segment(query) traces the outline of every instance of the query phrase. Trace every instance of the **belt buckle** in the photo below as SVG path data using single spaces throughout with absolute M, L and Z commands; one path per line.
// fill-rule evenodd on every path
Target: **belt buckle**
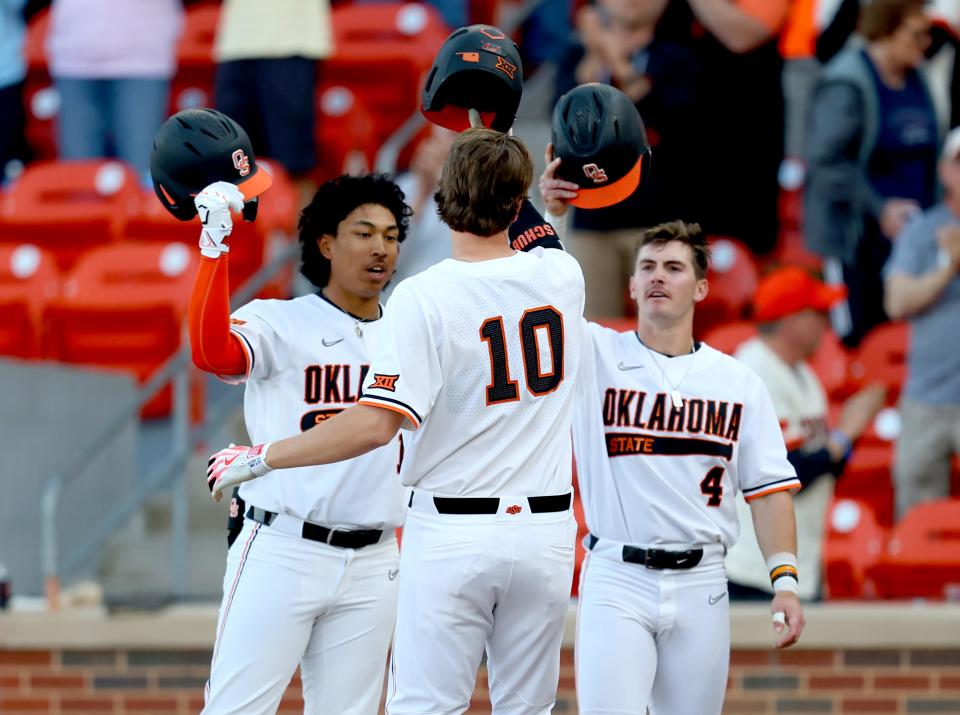
M 644 566 L 648 569 L 656 569 L 658 568 L 654 562 L 654 556 L 655 550 L 651 549 L 644 549 Z
M 336 531 L 336 529 L 332 528 L 328 530 L 327 538 L 326 536 L 325 543 L 328 545 L 332 545 L 331 543 L 333 538 Z

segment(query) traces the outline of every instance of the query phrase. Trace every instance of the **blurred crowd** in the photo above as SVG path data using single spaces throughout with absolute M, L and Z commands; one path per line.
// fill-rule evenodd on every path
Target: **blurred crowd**
M 738 353 L 766 380 L 784 426 L 790 454 L 804 483 L 797 511 L 810 501 L 810 552 L 818 558 L 827 501 L 855 445 L 883 406 L 898 398 L 882 385 L 864 384 L 843 397 L 830 417 L 830 399 L 809 363 L 830 328 L 851 351 L 890 319 L 908 323 L 907 376 L 898 401 L 902 424 L 893 466 L 897 518 L 917 503 L 949 496 L 952 460 L 960 451 L 960 345 L 954 345 L 960 314 L 960 94 L 956 57 L 960 21 L 960 0 L 544 0 L 540 2 L 433 0 L 430 4 L 450 27 L 514 17 L 527 75 L 551 73 L 554 99 L 583 82 L 612 83 L 635 101 L 654 152 L 652 173 L 641 189 L 616 207 L 574 212 L 568 246 L 585 269 L 588 317 L 622 317 L 631 309 L 625 294 L 635 230 L 675 218 L 699 222 L 711 236 L 732 238 L 747 248 L 765 274 L 754 296 L 751 319 L 759 331 Z M 185 4 L 179 0 L 0 0 L 0 163 L 9 179 L 33 156 L 24 134 L 25 31 L 30 19 L 51 6 L 45 49 L 49 71 L 59 96 L 55 139 L 59 158 L 116 157 L 148 177 L 152 136 L 167 115 Z M 223 0 L 213 48 L 214 76 L 212 103 L 247 128 L 258 153 L 276 160 L 308 188 L 314 184 L 318 153 L 314 91 L 323 61 L 336 53 L 331 10 L 352 3 L 323 0 Z M 398 266 L 399 280 L 449 255 L 449 236 L 436 217 L 432 194 L 452 137 L 433 129 L 402 164 L 401 184 L 416 213 Z M 783 207 L 792 199 L 803 212 L 789 222 Z

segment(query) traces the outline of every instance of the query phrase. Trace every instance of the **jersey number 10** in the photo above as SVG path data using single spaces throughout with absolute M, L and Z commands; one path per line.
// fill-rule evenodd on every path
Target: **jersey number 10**
M 550 305 L 525 311 L 518 324 L 527 389 L 534 397 L 545 395 L 557 389 L 564 377 L 563 362 L 563 318 L 561 313 Z M 486 402 L 488 406 L 520 400 L 518 382 L 511 378 L 507 346 L 502 315 L 483 321 L 480 330 L 480 339 L 488 344 L 491 367 L 491 382 L 486 388 Z M 540 359 L 540 341 L 544 336 L 547 340 L 551 357 L 551 367 L 549 372 L 544 372 Z

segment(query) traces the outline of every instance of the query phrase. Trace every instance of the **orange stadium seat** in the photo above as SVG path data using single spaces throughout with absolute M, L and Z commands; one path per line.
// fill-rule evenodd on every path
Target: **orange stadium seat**
M 322 182 L 344 173 L 355 174 L 372 170 L 380 142 L 377 134 L 375 117 L 351 89 L 342 85 L 325 85 L 318 87 L 316 94 L 317 120 L 315 129 L 319 158 L 315 179 Z
M 91 250 L 80 261 L 64 282 L 62 297 L 48 306 L 45 315 L 45 352 L 48 357 L 68 363 L 99 366 L 132 372 L 142 383 L 179 348 L 193 280 L 199 261 L 199 253 L 180 244 L 122 242 Z M 170 390 L 166 387 L 145 407 L 144 417 L 166 415 L 170 408 Z
M 27 65 L 27 73 L 24 83 L 24 106 L 26 114 L 26 122 L 25 133 L 36 159 L 54 159 L 57 155 L 57 145 L 55 129 L 55 119 L 59 109 L 59 96 L 55 89 L 47 67 L 45 44 L 50 22 L 50 9 L 45 9 L 35 14 L 27 27 L 23 50 Z
M 0 202 L 0 242 L 33 243 L 52 252 L 62 269 L 69 269 L 85 250 L 118 239 L 127 216 L 138 204 L 142 192 L 134 171 L 126 165 L 116 161 L 86 160 L 70 162 L 40 162 L 29 165 L 10 191 Z
M 902 598 L 919 597 L 955 600 L 960 593 L 960 499 L 946 499 L 916 505 L 894 528 L 885 553 L 879 562 L 868 569 L 868 574 L 875 582 L 880 596 L 886 598 Z
M 858 385 L 850 377 L 850 364 L 852 360 L 852 355 L 831 329 L 827 329 L 823 335 L 819 349 L 809 361 L 812 368 L 820 380 L 829 398 L 835 400 L 843 399 L 853 393 Z
M 892 442 L 864 440 L 856 445 L 836 486 L 835 493 L 836 497 L 854 499 L 867 503 L 880 523 L 887 526 L 892 525 L 894 517 L 894 490 L 891 473 L 894 455 Z
M 835 497 L 828 508 L 825 529 L 823 575 L 826 596 L 831 599 L 855 599 L 876 596 L 876 588 L 868 576 L 868 570 L 880 561 L 889 537 L 888 531 L 878 522 L 870 506 L 858 500 Z
M 359 97 L 375 119 L 377 141 L 381 143 L 418 109 L 420 89 L 425 73 L 430 70 L 436 51 L 450 32 L 433 6 L 417 3 L 365 3 L 338 6 L 333 9 L 332 18 L 336 53 L 319 65 L 321 85 L 340 84 L 347 86 Z
M 177 70 L 171 82 L 170 103 L 170 114 L 184 109 L 214 106 L 213 89 L 215 66 L 213 56 L 213 49 L 221 5 L 217 2 L 203 2 L 188 6 L 185 13 L 183 29 L 177 48 Z
M 39 358 L 42 352 L 41 333 L 42 312 L 45 305 L 60 295 L 60 273 L 52 255 L 30 244 L 16 245 L 0 245 L 0 312 L 4 317 L 0 327 L 0 355 L 28 358 Z
M 731 355 L 735 353 L 741 344 L 754 337 L 757 333 L 756 325 L 747 321 L 738 321 L 713 327 L 704 338 L 704 342 L 717 350 Z
M 712 327 L 733 321 L 743 320 L 750 306 L 752 298 L 757 286 L 758 272 L 753 256 L 745 245 L 733 239 L 722 237 L 711 237 L 710 244 L 713 257 L 708 271 L 709 291 L 707 296 L 697 307 L 695 314 L 695 335 L 700 336 L 706 334 Z
M 906 322 L 895 322 L 880 325 L 872 329 L 864 338 L 850 366 L 850 374 L 852 379 L 862 384 L 878 382 L 888 386 L 888 404 L 895 404 L 906 376 L 906 364 L 909 336 Z

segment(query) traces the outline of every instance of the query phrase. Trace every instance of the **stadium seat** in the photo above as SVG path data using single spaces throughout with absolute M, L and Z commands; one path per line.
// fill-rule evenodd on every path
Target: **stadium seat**
M 332 16 L 336 52 L 319 65 L 321 85 L 343 85 L 351 89 L 370 111 L 376 123 L 375 129 L 378 143 L 382 143 L 410 116 L 418 110 L 421 84 L 432 63 L 436 52 L 450 32 L 433 6 L 417 3 L 359 3 L 334 7 Z
M 704 335 L 713 327 L 745 318 L 757 286 L 758 271 L 752 255 L 747 247 L 733 239 L 722 237 L 712 237 L 710 241 L 712 260 L 707 276 L 709 283 L 709 291 L 707 297 L 696 307 L 694 335 Z
M 118 238 L 129 213 L 136 208 L 141 196 L 141 189 L 134 171 L 126 165 L 116 161 L 87 160 L 70 162 L 40 162 L 29 165 L 0 202 L 0 243 L 32 243 L 53 253 L 61 269 L 70 269 L 84 251 L 92 247 L 111 242 Z
M 202 2 L 188 6 L 185 13 L 183 29 L 177 48 L 177 69 L 171 83 L 170 102 L 170 114 L 185 109 L 214 106 L 213 89 L 215 66 L 213 55 L 214 43 L 220 11 L 220 4 L 216 2 Z
M 352 90 L 342 85 L 325 85 L 319 87 L 316 93 L 317 116 L 316 131 L 316 141 L 318 148 L 318 165 L 314 175 L 317 181 L 322 182 L 344 173 L 357 174 L 372 170 L 380 143 L 376 131 L 376 121 L 370 111 Z
M 894 322 L 877 326 L 865 336 L 850 366 L 850 376 L 860 384 L 878 382 L 888 386 L 887 404 L 896 404 L 901 389 L 906 376 L 906 365 L 909 337 L 907 324 L 903 322 Z
M 882 559 L 867 570 L 868 576 L 876 583 L 878 594 L 884 598 L 907 598 L 918 597 L 955 600 L 960 594 L 960 499 L 947 499 L 919 504 L 912 508 L 894 529 Z
M 857 443 L 841 477 L 837 482 L 835 492 L 836 498 L 849 498 L 867 503 L 880 523 L 886 526 L 892 525 L 894 517 L 894 490 L 891 473 L 894 455 L 892 442 L 886 442 L 865 440 Z
M 0 245 L 0 313 L 4 316 L 0 328 L 0 355 L 31 359 L 38 358 L 42 355 L 41 330 L 42 312 L 45 305 L 60 295 L 60 274 L 53 256 L 31 244 L 16 245 Z
M 59 110 L 59 95 L 53 87 L 53 83 L 48 71 L 45 46 L 50 20 L 50 9 L 44 9 L 34 15 L 27 27 L 23 50 L 27 65 L 27 74 L 24 81 L 24 105 L 26 117 L 25 134 L 36 159 L 49 160 L 55 159 L 57 155 L 55 120 Z
M 809 361 L 811 367 L 820 380 L 830 400 L 841 400 L 850 395 L 857 389 L 857 383 L 851 379 L 850 373 L 851 353 L 843 344 L 832 330 L 828 328 L 824 332 L 819 349 Z
M 45 312 L 45 352 L 47 357 L 64 362 L 125 370 L 134 374 L 141 384 L 180 347 L 193 279 L 200 259 L 197 252 L 179 244 L 118 242 L 112 245 L 94 249 L 85 255 L 64 281 L 62 297 L 49 305 Z M 144 417 L 166 415 L 170 409 L 170 390 L 166 387 L 144 408 Z
M 754 337 L 757 333 L 756 325 L 747 321 L 738 321 L 714 327 L 704 336 L 704 342 L 717 350 L 731 355 L 735 353 L 741 344 Z
M 859 500 L 835 497 L 827 509 L 823 555 L 823 574 L 825 594 L 829 599 L 854 599 L 876 597 L 876 588 L 868 576 L 868 570 L 879 562 L 886 547 L 888 532 L 877 520 L 870 506 Z

